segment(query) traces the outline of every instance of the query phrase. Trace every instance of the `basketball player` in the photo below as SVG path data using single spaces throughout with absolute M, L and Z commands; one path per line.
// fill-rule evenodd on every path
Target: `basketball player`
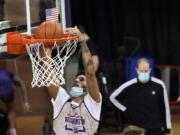
M 145 129 L 145 135 L 170 135 L 171 131 L 171 123 L 169 103 L 167 95 L 167 93 L 165 85 L 162 81 L 154 77 L 151 77 L 150 74 L 151 70 L 151 66 L 149 60 L 145 58 L 140 58 L 137 62 L 136 70 L 137 72 L 137 78 L 135 78 L 121 85 L 118 89 L 114 91 L 110 97 L 111 102 L 119 109 L 127 114 L 128 118 L 128 124 L 136 125 Z
M 79 36 L 79 40 L 82 52 L 82 57 L 85 70 L 85 74 L 81 73 L 76 77 L 73 83 L 73 86 L 69 92 L 69 94 L 64 88 L 51 85 L 51 86 L 47 88 L 52 98 L 52 102 L 54 114 L 53 115 L 54 119 L 53 122 L 53 126 L 54 134 L 59 135 L 75 135 L 73 134 L 82 135 L 94 135 L 98 127 L 99 123 L 101 109 L 102 99 L 101 95 L 99 91 L 99 87 L 97 81 L 94 67 L 90 51 L 89 50 L 86 43 L 87 37 L 82 34 L 81 33 L 77 27 L 73 27 L 75 28 L 68 28 L 66 31 L 69 33 L 76 34 Z
M 9 72 L 5 70 L 0 70 L 0 135 L 5 135 L 8 131 L 8 135 L 17 135 L 15 121 L 15 117 L 14 104 L 14 87 L 13 89 L 14 82 L 17 83 L 19 83 L 18 78 Z M 22 89 L 24 103 L 23 107 L 24 111 L 29 111 L 30 107 L 27 101 L 26 94 L 26 93 L 22 87 L 23 91 Z

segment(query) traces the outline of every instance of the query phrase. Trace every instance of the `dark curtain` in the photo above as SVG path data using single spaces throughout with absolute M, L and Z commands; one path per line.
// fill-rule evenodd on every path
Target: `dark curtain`
M 133 55 L 144 55 L 149 56 L 154 58 L 155 64 L 171 64 L 180 65 L 180 1 L 178 0 L 107 0 L 71 0 L 71 5 L 72 25 L 83 25 L 88 33 L 91 37 L 96 42 L 99 49 L 99 54 L 100 58 L 103 62 L 101 63 L 105 71 L 105 75 L 107 78 L 108 86 L 109 94 L 123 82 L 124 82 L 123 78 L 125 71 L 124 66 L 127 62 L 129 57 Z M 114 120 L 112 123 L 119 123 L 112 126 L 119 128 L 119 125 L 122 129 L 124 124 L 126 120 L 124 116 L 118 112 L 114 106 L 109 107 L 110 103 L 103 103 L 102 115 L 103 113 L 102 122 L 105 126 L 104 121 L 111 125 L 111 121 Z M 172 94 L 177 95 L 177 81 L 172 81 L 173 90 L 170 96 L 174 99 L 178 97 L 171 96 Z M 122 50 L 121 46 L 125 48 L 125 59 L 119 59 L 122 54 Z M 171 79 L 177 79 L 177 72 L 173 73 Z
M 145 55 L 154 56 L 156 64 L 180 64 L 180 7 L 180 2 L 177 0 L 136 0 L 138 1 L 130 0 L 113 0 L 109 1 L 105 0 L 72 0 L 71 5 L 72 25 L 83 25 L 92 38 L 94 39 L 98 46 L 100 54 L 103 60 L 107 61 L 111 61 L 117 58 L 118 55 L 117 52 L 119 46 L 125 46 L 127 50 L 134 46 L 138 44 L 136 42 L 131 45 L 131 42 L 124 42 L 127 37 L 131 39 L 134 38 L 140 41 L 140 46 L 137 50 L 135 54 L 138 55 Z

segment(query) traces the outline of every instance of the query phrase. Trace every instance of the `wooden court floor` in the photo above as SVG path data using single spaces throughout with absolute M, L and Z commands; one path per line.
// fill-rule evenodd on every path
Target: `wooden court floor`
M 44 116 L 21 116 L 23 117 L 18 117 L 17 119 L 17 123 L 18 135 L 43 135 L 43 129 L 42 131 L 44 120 Z M 173 107 L 171 109 L 172 119 L 172 123 L 173 131 L 172 135 L 180 135 L 180 104 L 179 106 Z M 121 135 L 121 133 L 110 133 L 106 130 L 105 129 L 103 133 L 102 131 L 100 135 Z
M 171 135 L 180 135 L 180 105 L 175 106 L 171 107 L 171 111 L 172 125 L 172 130 L 173 128 L 172 133 Z M 102 131 L 101 135 L 121 135 L 121 133 L 111 133 L 105 132 L 107 133 L 103 132 Z

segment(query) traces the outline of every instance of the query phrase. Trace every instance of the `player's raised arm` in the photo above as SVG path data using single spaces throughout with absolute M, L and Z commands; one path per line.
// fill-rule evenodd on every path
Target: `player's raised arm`
M 59 87 L 54 85 L 52 85 L 48 87 L 48 91 L 52 99 L 53 98 L 55 101 L 59 88 Z
M 79 36 L 79 40 L 81 47 L 82 53 L 82 57 L 85 70 L 85 73 L 87 81 L 87 88 L 90 95 L 96 102 L 100 102 L 100 96 L 98 83 L 96 78 L 94 65 L 92 57 L 88 47 L 86 43 L 86 41 L 88 38 L 89 37 L 84 34 L 81 34 L 81 33 L 77 27 L 73 28 L 68 29 L 68 31 L 76 34 Z
M 89 50 L 85 41 L 83 41 L 82 43 L 81 41 L 81 46 L 83 62 L 85 70 L 85 74 L 87 79 L 87 85 L 88 91 L 90 95 L 95 101 L 100 102 L 100 98 L 99 89 L 95 73 L 95 70 L 91 54 Z

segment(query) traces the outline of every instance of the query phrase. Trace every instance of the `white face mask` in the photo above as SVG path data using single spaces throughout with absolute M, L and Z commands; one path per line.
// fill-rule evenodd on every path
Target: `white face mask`
M 85 90 L 81 87 L 80 87 L 74 86 L 76 87 L 72 87 L 69 93 L 71 96 L 72 97 L 77 98 L 75 97 L 79 97 L 85 94 L 86 92 L 83 91 Z
M 138 72 L 138 78 L 140 82 L 145 82 L 149 81 L 150 77 L 150 72 Z

